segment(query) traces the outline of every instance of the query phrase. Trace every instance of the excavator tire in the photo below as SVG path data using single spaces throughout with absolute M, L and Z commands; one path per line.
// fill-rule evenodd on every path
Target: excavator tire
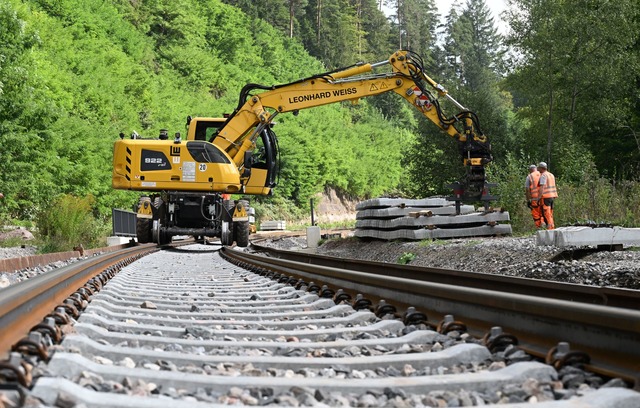
M 138 242 L 142 244 L 152 242 L 152 220 L 147 218 L 136 218 L 136 237 Z M 149 197 L 145 196 L 139 197 L 138 206 L 136 207 L 136 211 L 148 201 Z
M 232 216 L 234 207 L 234 202 L 231 200 L 223 200 L 223 211 L 221 219 L 222 219 L 221 236 L 220 235 L 221 244 L 225 246 L 229 246 L 233 245 L 234 239 L 234 224 L 232 220 Z
M 136 235 L 138 243 L 143 244 L 151 242 L 152 228 L 152 220 L 143 218 L 137 218 L 136 223 Z
M 235 232 L 235 238 L 237 246 L 242 247 L 248 247 L 249 243 L 250 228 L 249 221 L 238 221 L 234 222 Z
M 235 239 L 237 246 L 242 247 L 247 247 L 249 244 L 250 226 L 249 221 L 234 221 L 234 227 Z M 250 210 L 249 209 L 249 202 L 246 200 L 240 200 L 239 203 L 243 205 L 246 211 Z

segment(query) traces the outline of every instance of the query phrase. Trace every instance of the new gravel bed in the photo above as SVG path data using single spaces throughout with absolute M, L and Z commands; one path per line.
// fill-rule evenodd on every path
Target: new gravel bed
M 317 254 L 337 257 L 391 263 L 400 263 L 404 260 L 409 260 L 409 265 L 463 270 L 473 272 L 523 277 L 597 286 L 609 286 L 640 290 L 640 248 L 626 248 L 621 251 L 598 251 L 585 248 L 559 248 L 551 246 L 536 246 L 534 236 L 512 237 L 476 238 L 412 242 L 394 241 L 364 240 L 356 238 L 332 239 L 325 242 L 317 249 Z M 264 244 L 281 249 L 297 250 L 306 248 L 306 237 L 269 239 Z

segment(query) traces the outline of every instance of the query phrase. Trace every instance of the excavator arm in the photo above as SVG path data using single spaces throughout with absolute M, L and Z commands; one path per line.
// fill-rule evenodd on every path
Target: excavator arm
M 264 129 L 269 127 L 276 116 L 281 113 L 290 112 L 343 101 L 356 102 L 360 99 L 392 91 L 402 96 L 428 119 L 457 141 L 463 164 L 467 167 L 467 177 L 461 184 L 463 199 L 477 199 L 486 193 L 484 166 L 492 160 L 490 144 L 487 137 L 481 132 L 477 116 L 451 97 L 444 87 L 425 74 L 422 62 L 418 55 L 409 51 L 397 51 L 387 61 L 371 64 L 360 64 L 281 85 L 267 86 L 248 84 L 242 89 L 238 106 L 210 141 L 230 156 L 239 169 L 248 166 L 247 158 L 255 148 L 255 142 Z M 452 116 L 446 115 L 440 105 L 439 98 L 447 98 L 460 111 Z M 374 69 L 391 66 L 391 71 L 375 73 Z M 246 171 L 243 182 L 247 181 L 250 172 Z

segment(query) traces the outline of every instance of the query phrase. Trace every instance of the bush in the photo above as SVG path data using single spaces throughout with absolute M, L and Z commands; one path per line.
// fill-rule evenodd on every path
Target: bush
M 594 165 L 582 166 L 582 176 L 580 180 L 571 180 L 561 176 L 556 177 L 559 198 L 554 203 L 554 219 L 556 227 L 560 227 L 575 224 L 583 224 L 588 222 L 605 223 L 627 227 L 640 227 L 640 181 L 626 181 L 616 182 L 599 176 Z M 524 197 L 524 181 L 528 171 L 527 166 L 535 162 L 509 154 L 501 164 L 490 167 L 489 181 L 499 183 L 494 192 L 499 196 L 499 205 L 509 211 L 514 234 L 527 234 L 533 232 L 535 228 Z
M 509 212 L 512 228 L 515 235 L 532 233 L 536 229 L 529 210 L 526 204 L 524 187 L 525 179 L 528 174 L 528 165 L 535 163 L 531 159 L 522 157 L 516 157 L 512 154 L 508 154 L 501 163 L 492 165 L 488 169 L 489 173 L 488 180 L 493 183 L 497 183 L 499 186 L 491 190 L 492 193 L 498 195 L 499 199 L 497 205 L 503 208 Z
M 585 178 L 580 184 L 559 186 L 559 198 L 554 211 L 557 225 L 581 224 L 586 222 L 605 223 L 626 227 L 639 227 L 640 223 L 640 182 L 636 181 L 624 181 L 616 183 L 602 177 Z
M 71 251 L 75 247 L 81 245 L 86 248 L 90 248 L 100 246 L 104 233 L 104 225 L 94 218 L 92 214 L 92 207 L 95 201 L 94 197 L 90 195 L 81 198 L 66 194 L 59 196 L 46 205 L 44 209 L 37 214 L 36 223 L 41 244 L 40 253 Z
M 310 213 L 296 206 L 296 203 L 276 194 L 271 197 L 260 197 L 258 196 L 252 197 L 251 206 L 255 208 L 257 220 L 285 220 L 287 223 L 296 222 L 306 218 L 310 220 Z

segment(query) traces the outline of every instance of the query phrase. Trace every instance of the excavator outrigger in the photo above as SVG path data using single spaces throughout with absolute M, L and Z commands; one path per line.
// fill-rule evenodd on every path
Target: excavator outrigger
M 467 169 L 466 177 L 456 187 L 457 199 L 471 201 L 487 199 L 488 191 L 485 179 L 485 166 L 492 161 L 491 148 L 487 137 L 481 132 L 477 116 L 452 98 L 444 87 L 425 74 L 421 57 L 409 51 L 401 50 L 392 54 L 388 60 L 373 64 L 363 63 L 316 75 L 286 84 L 269 86 L 248 84 L 241 90 L 238 107 L 225 118 L 188 118 L 186 141 L 177 133 L 171 141 L 166 131 L 161 131 L 159 139 L 122 138 L 115 143 L 112 184 L 114 188 L 151 191 L 156 194 L 141 197 L 138 206 L 138 241 L 165 243 L 174 235 L 219 236 L 224 245 L 231 245 L 235 240 L 240 247 L 248 245 L 249 227 L 246 202 L 232 202 L 227 198 L 229 194 L 269 195 L 276 184 L 278 169 L 278 146 L 276 136 L 272 129 L 274 118 L 279 114 L 344 101 L 356 102 L 360 99 L 388 92 L 395 92 L 403 97 L 426 117 L 457 141 L 462 160 Z M 452 116 L 445 115 L 438 98 L 448 98 L 460 111 Z M 390 66 L 391 70 L 375 74 L 374 69 Z

